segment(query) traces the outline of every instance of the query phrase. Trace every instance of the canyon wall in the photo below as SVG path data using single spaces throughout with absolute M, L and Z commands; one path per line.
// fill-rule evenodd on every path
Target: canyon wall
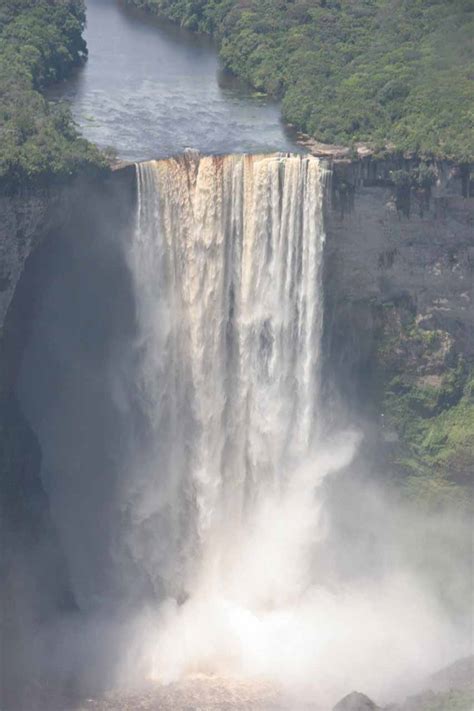
M 396 186 L 390 179 L 398 170 L 387 161 L 335 162 L 330 209 L 328 213 L 328 247 L 326 252 L 328 287 L 337 302 L 384 304 L 406 300 L 423 317 L 452 333 L 461 349 L 470 355 L 474 353 L 474 315 L 473 294 L 474 244 L 474 196 L 467 197 L 467 184 L 459 168 L 444 163 L 433 168 L 432 184 L 425 187 Z M 411 170 L 409 164 L 403 171 L 409 177 Z
M 97 236 L 102 219 L 109 219 L 112 232 L 127 218 L 120 206 L 131 202 L 128 183 L 126 200 L 121 191 L 124 180 L 119 176 L 114 180 L 86 181 L 78 180 L 61 188 L 39 188 L 0 197 L 0 520 L 2 547 L 1 569 L 2 581 L 0 616 L 2 626 L 1 655 L 0 706 L 10 709 L 42 708 L 38 682 L 44 671 L 39 665 L 37 626 L 45 623 L 59 613 L 76 614 L 77 608 L 62 547 L 51 513 L 47 494 L 40 476 L 42 453 L 40 444 L 19 403 L 17 383 L 25 346 L 38 314 L 48 282 L 61 271 L 50 267 L 67 243 L 83 244 L 94 259 L 95 255 L 90 248 Z M 84 282 L 83 289 L 88 290 L 91 284 Z M 49 699 L 45 707 L 53 709 Z M 58 698 L 58 708 L 65 708 Z
M 430 494 L 436 499 L 459 497 L 466 503 L 466 490 L 456 490 L 456 484 L 467 484 L 474 466 L 474 416 L 472 396 L 472 366 L 474 355 L 474 201 L 468 168 L 445 163 L 431 166 L 423 176 L 419 164 L 412 161 L 401 162 L 367 159 L 355 162 L 334 161 L 332 189 L 327 214 L 327 246 L 325 259 L 326 317 L 326 354 L 347 402 L 351 399 L 359 415 L 363 411 L 376 427 L 385 445 L 384 455 L 414 496 Z
M 326 205 L 326 240 L 323 275 L 325 304 L 324 343 L 326 395 L 344 404 L 342 409 L 365 430 L 376 454 L 375 475 L 393 476 L 406 494 L 435 508 L 450 503 L 464 510 L 469 503 L 474 457 L 474 409 L 472 367 L 474 356 L 474 199 L 471 195 L 467 169 L 444 164 L 421 178 L 418 165 L 369 160 L 332 162 L 332 182 Z M 135 217 L 135 167 L 126 166 L 105 179 L 90 182 L 78 181 L 60 190 L 41 190 L 0 198 L 1 257 L 0 262 L 0 466 L 3 539 L 9 552 L 2 562 L 5 584 L 3 605 L 4 649 L 9 648 L 8 664 L 3 664 L 3 672 L 16 688 L 31 681 L 18 678 L 17 670 L 28 668 L 25 652 L 28 629 L 22 630 L 25 608 L 36 621 L 59 609 L 71 612 L 77 609 L 63 555 L 40 476 L 41 448 L 18 403 L 16 381 L 24 345 L 50 274 L 50 264 L 63 243 L 80 245 L 81 259 L 99 260 Z M 39 570 L 35 563 L 38 551 L 46 552 L 47 566 Z M 87 279 L 79 288 L 91 289 Z M 107 307 L 103 305 L 104 325 L 107 319 Z
M 71 605 L 64 562 L 50 515 L 48 501 L 40 479 L 41 451 L 37 438 L 25 418 L 18 403 L 15 391 L 16 377 L 29 322 L 34 313 L 34 303 L 38 296 L 34 287 L 35 277 L 30 282 L 24 277 L 26 264 L 44 239 L 60 230 L 70 209 L 70 194 L 68 190 L 39 189 L 0 196 L 0 509 L 3 552 L 2 561 L 2 654 L 1 705 L 8 709 L 27 704 L 24 688 L 27 684 L 27 677 L 32 671 L 30 663 L 31 629 L 37 620 L 46 617 L 59 607 Z
M 340 394 L 384 429 L 383 440 L 406 440 L 406 422 L 418 418 L 434 424 L 438 416 L 462 401 L 463 408 L 468 407 L 474 346 L 473 274 L 474 266 L 474 202 L 468 168 L 440 163 L 420 178 L 419 166 L 413 162 L 368 159 L 354 161 L 334 160 L 332 183 L 326 211 L 325 288 L 325 357 Z M 135 172 L 133 166 L 125 166 L 105 179 L 89 182 L 79 181 L 62 189 L 45 189 L 0 198 L 1 232 L 0 325 L 2 332 L 0 379 L 3 402 L 14 396 L 17 365 L 41 289 L 41 270 L 34 266 L 39 245 L 47 256 L 67 234 L 81 240 L 84 233 L 105 230 L 118 232 L 134 211 Z M 467 462 L 471 464 L 472 447 L 460 441 Z M 471 421 L 470 405 L 463 415 L 467 434 Z

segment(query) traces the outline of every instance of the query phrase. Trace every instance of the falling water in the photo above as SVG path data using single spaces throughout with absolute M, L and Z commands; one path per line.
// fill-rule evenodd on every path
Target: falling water
M 327 171 L 317 158 L 282 155 L 203 157 L 188 152 L 183 158 L 138 163 L 138 221 L 130 259 L 135 279 L 140 327 L 139 396 L 156 450 L 150 483 L 162 493 L 150 497 L 166 520 L 162 533 L 169 539 L 160 573 L 170 567 L 170 546 L 176 545 L 174 577 L 182 579 L 191 571 L 186 556 L 195 558 L 215 544 L 228 545 L 268 496 L 283 496 L 292 483 L 290 478 L 310 449 L 317 429 L 319 362 L 322 316 L 321 269 L 324 243 L 323 200 Z M 150 504 L 149 486 L 145 486 L 143 506 Z
M 137 319 L 133 370 L 127 373 L 134 409 L 131 457 L 123 477 L 124 522 L 120 532 L 134 566 L 131 590 L 145 580 L 152 591 L 152 604 L 138 635 L 138 648 L 145 658 L 146 674 L 161 682 L 179 684 L 205 675 L 224 680 L 217 688 L 229 690 L 228 679 L 263 680 L 313 697 L 316 692 L 323 708 L 330 708 L 339 696 L 358 685 L 372 693 L 386 692 L 387 672 L 378 667 L 381 651 L 390 643 L 391 657 L 402 678 L 407 679 L 418 663 L 417 638 L 436 639 L 436 604 L 425 596 L 414 576 L 396 566 L 376 582 L 368 576 L 349 582 L 329 565 L 334 548 L 322 484 L 327 475 L 349 465 L 359 438 L 353 431 L 326 431 L 327 406 L 320 394 L 323 305 L 324 201 L 328 170 L 315 157 L 278 155 L 205 157 L 189 151 L 180 158 L 137 164 L 138 204 L 136 230 L 128 245 Z M 409 641 L 399 634 L 409 630 Z

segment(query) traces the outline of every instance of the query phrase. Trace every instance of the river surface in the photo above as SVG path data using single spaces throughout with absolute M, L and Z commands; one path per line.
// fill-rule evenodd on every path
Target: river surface
M 214 154 L 241 152 L 292 151 L 299 150 L 281 122 L 278 104 L 257 94 L 249 87 L 224 72 L 219 61 L 215 45 L 206 37 L 198 36 L 145 14 L 125 7 L 117 0 L 87 0 L 87 23 L 86 38 L 89 50 L 89 60 L 72 79 L 55 88 L 52 97 L 67 99 L 71 104 L 74 116 L 83 134 L 101 147 L 113 146 L 119 157 L 125 160 L 139 160 L 164 157 L 180 153 L 187 147 Z

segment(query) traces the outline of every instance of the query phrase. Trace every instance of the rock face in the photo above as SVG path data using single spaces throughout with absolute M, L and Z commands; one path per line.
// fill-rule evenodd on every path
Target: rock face
M 15 290 L 24 268 L 27 258 L 46 235 L 65 221 L 69 211 L 69 191 L 56 189 L 38 189 L 36 190 L 22 191 L 13 195 L 6 195 L 0 196 L 0 326 L 2 327 Z
M 362 693 L 354 691 L 337 703 L 333 710 L 334 711 L 377 711 L 379 708 L 371 699 Z
M 59 237 L 77 222 L 78 216 L 98 208 L 97 203 L 102 199 L 104 203 L 104 212 L 116 200 L 123 205 L 123 188 L 127 191 L 126 203 L 133 196 L 134 186 L 134 168 L 130 165 L 125 165 L 110 175 L 90 180 L 78 178 L 72 183 L 61 186 L 40 187 L 21 190 L 12 194 L 0 194 L 0 338 L 9 308 L 28 259 L 45 239 Z M 117 197 L 120 192 L 121 200 Z
M 472 404 L 472 371 L 474 360 L 474 198 L 467 168 L 441 164 L 427 168 L 408 162 L 366 160 L 356 162 L 335 162 L 330 203 L 327 212 L 327 242 L 324 279 L 326 305 L 325 350 L 329 365 L 329 373 L 357 412 L 364 413 L 383 429 L 382 438 L 391 445 L 388 455 L 394 463 L 402 459 L 409 463 L 402 476 L 409 475 L 411 464 L 416 471 L 425 454 L 438 458 L 432 463 L 441 481 L 440 488 L 448 498 L 455 492 L 451 485 L 466 484 L 474 467 L 474 410 Z M 421 444 L 428 441 L 430 431 L 432 443 L 438 442 L 436 450 L 425 451 Z M 450 472 L 450 480 L 444 480 L 445 472 Z
M 2 630 L 2 649 L 9 652 L 2 655 L 0 702 L 2 708 L 14 710 L 32 708 L 26 702 L 29 687 L 34 684 L 38 660 L 31 650 L 40 622 L 59 612 L 70 613 L 77 609 L 71 593 L 66 565 L 59 540 L 50 515 L 48 500 L 39 476 L 41 452 L 37 439 L 23 415 L 15 398 L 10 396 L 0 400 L 0 499 L 2 546 L 1 579 L 2 604 L 0 615 Z
M 70 592 L 67 573 L 59 542 L 50 515 L 48 501 L 40 479 L 41 451 L 37 438 L 26 421 L 15 395 L 16 375 L 29 322 L 34 312 L 34 303 L 37 296 L 34 283 L 25 288 L 27 279 L 22 279 L 29 258 L 48 235 L 59 234 L 70 212 L 72 191 L 68 189 L 38 189 L 0 197 L 0 516 L 2 524 L 2 598 L 4 603 L 1 610 L 2 640 L 8 653 L 3 660 L 0 705 L 10 709 L 26 707 L 25 692 L 35 673 L 29 649 L 36 625 L 58 609 L 74 609 L 74 601 Z
M 88 229 L 87 221 L 81 220 L 81 215 L 101 212 L 98 203 L 110 204 L 110 186 L 106 180 L 103 184 L 79 182 L 60 189 L 43 189 L 0 197 L 0 510 L 2 557 L 0 562 L 2 603 L 0 607 L 0 622 L 2 630 L 2 649 L 9 652 L 2 657 L 0 692 L 0 707 L 14 711 L 32 708 L 31 693 L 35 699 L 34 708 L 54 709 L 51 701 L 39 707 L 35 685 L 40 682 L 41 651 L 38 639 L 38 627 L 52 615 L 77 613 L 77 607 L 71 590 L 66 562 L 50 511 L 48 499 L 40 478 L 41 447 L 22 411 L 16 395 L 16 381 L 25 341 L 44 287 L 44 276 L 36 263 L 47 258 L 70 230 L 75 230 L 73 239 L 81 239 L 81 229 Z M 111 193 L 120 189 L 120 178 Z M 123 215 L 113 206 L 119 220 Z
M 432 177 L 433 185 L 426 188 L 401 188 L 389 183 L 388 176 L 395 174 L 388 164 L 335 164 L 332 195 L 327 224 L 328 239 L 326 257 L 327 266 L 326 275 L 330 303 L 338 308 L 347 303 L 371 306 L 403 302 L 408 303 L 431 324 L 436 324 L 453 334 L 460 348 L 468 355 L 474 355 L 474 197 L 465 196 L 465 183 L 459 170 L 446 165 L 439 165 Z

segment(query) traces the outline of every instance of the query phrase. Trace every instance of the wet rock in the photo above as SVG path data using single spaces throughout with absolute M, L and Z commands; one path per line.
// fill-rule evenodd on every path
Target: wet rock
M 354 691 L 339 701 L 333 709 L 333 711 L 377 711 L 379 708 L 371 699 L 362 693 Z

